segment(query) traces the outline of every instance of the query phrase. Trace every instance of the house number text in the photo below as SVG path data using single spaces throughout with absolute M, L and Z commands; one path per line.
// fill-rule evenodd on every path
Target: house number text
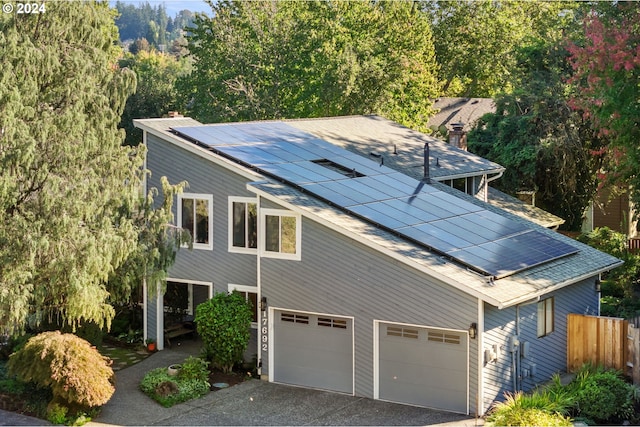
M 267 326 L 268 320 L 265 316 L 262 319 L 261 336 L 262 334 L 261 342 L 262 340 L 261 347 L 262 351 L 268 351 L 268 328 Z

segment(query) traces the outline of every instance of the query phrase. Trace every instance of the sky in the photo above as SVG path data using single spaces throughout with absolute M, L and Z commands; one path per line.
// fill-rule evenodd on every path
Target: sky
M 193 12 L 203 12 L 210 15 L 211 9 L 204 1 L 200 0 L 123 0 L 119 0 L 123 3 L 132 4 L 137 7 L 141 3 L 143 4 L 147 2 L 152 6 L 156 6 L 161 4 L 165 5 L 167 16 L 171 17 L 175 17 L 178 12 L 182 10 L 187 9 Z M 110 0 L 109 4 L 115 8 L 116 0 Z

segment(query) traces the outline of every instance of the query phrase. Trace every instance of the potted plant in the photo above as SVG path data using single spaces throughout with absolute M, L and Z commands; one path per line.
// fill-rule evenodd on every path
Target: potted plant
M 147 349 L 149 352 L 153 352 L 156 351 L 156 344 L 155 340 L 150 338 L 146 340 Z
M 170 376 L 174 376 L 178 375 L 182 368 L 183 367 L 179 364 L 173 364 L 168 367 L 168 375 Z

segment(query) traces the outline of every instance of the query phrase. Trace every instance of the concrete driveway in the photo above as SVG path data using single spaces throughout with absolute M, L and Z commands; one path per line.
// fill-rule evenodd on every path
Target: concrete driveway
M 174 345 L 172 349 L 159 352 L 132 366 L 116 372 L 116 391 L 111 399 L 103 408 L 99 416 L 87 425 L 92 426 L 120 425 L 205 426 L 289 426 L 320 425 L 345 426 L 353 425 L 366 426 L 417 426 L 432 425 L 473 426 L 482 424 L 482 420 L 477 421 L 467 416 L 334 393 L 312 390 L 257 380 L 249 380 L 229 388 L 213 392 L 202 398 L 176 405 L 170 408 L 164 408 L 143 394 L 138 387 L 145 373 L 154 368 L 182 362 L 187 356 L 199 354 L 199 348 L 187 340 L 181 345 Z M 38 425 L 46 422 L 32 419 L 21 425 Z M 8 424 L 0 421 L 0 425 L 12 425 L 10 420 Z M 7 414 L 0 411 L 0 418 Z
M 92 425 L 154 425 L 227 426 L 232 425 L 255 426 L 269 426 L 284 425 L 293 426 L 316 425 L 347 426 L 351 425 L 366 426 L 401 425 L 406 426 L 444 424 L 467 426 L 476 426 L 475 420 L 465 416 L 443 412 L 349 396 L 270 383 L 258 380 L 251 380 L 226 389 L 213 392 L 203 398 L 191 401 L 169 408 L 164 408 L 144 396 L 144 405 L 127 406 L 114 411 L 104 411 Z

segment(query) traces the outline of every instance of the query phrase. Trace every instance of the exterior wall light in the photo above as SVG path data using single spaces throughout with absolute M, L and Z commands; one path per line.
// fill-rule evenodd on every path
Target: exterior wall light
M 476 324 L 475 322 L 471 324 L 468 330 L 469 336 L 472 339 L 476 339 L 477 335 L 477 322 Z
M 595 292 L 600 292 L 601 290 L 601 281 L 600 279 L 596 279 L 595 284 Z
M 267 298 L 264 296 L 262 296 L 260 302 L 260 309 L 263 313 L 264 312 L 267 310 Z

